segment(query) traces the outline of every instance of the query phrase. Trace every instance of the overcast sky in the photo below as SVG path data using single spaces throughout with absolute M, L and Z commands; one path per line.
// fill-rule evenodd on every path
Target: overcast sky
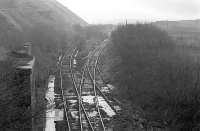
M 102 23 L 119 23 L 126 20 L 131 21 L 144 21 L 167 20 L 171 20 L 192 19 L 199 19 L 200 17 L 200 0 L 57 0 L 60 2 L 70 9 L 72 11 L 81 17 L 89 23 L 93 24 Z

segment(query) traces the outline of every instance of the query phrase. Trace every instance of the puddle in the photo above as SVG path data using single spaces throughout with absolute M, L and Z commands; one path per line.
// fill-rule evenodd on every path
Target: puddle
M 54 100 L 55 96 L 54 89 L 54 80 L 53 83 L 51 79 L 50 78 L 48 85 L 48 89 L 47 89 L 45 97 L 48 102 L 47 107 L 49 107 L 46 111 L 46 122 L 45 124 L 46 126 L 44 131 L 55 131 L 55 121 L 63 121 L 64 119 L 64 113 L 63 109 L 55 109 L 55 104 Z M 93 118 L 98 115 L 98 113 L 95 109 L 95 96 L 91 95 L 91 92 L 88 90 L 90 90 L 91 86 L 88 85 L 86 89 L 89 91 L 83 91 L 85 92 L 81 93 L 87 96 L 82 96 L 82 103 L 83 101 L 86 105 L 89 104 L 90 106 L 90 108 L 88 114 L 89 117 Z M 100 109 L 105 115 L 109 117 L 113 117 L 116 114 L 103 97 L 99 96 L 98 95 L 98 100 Z M 67 91 L 66 92 L 67 96 L 66 96 L 68 100 L 67 101 L 71 107 L 76 106 L 77 102 L 78 102 L 76 98 L 77 98 L 73 90 L 69 90 Z M 101 90 L 108 93 L 115 88 L 114 87 L 108 83 L 106 87 L 101 87 Z M 78 111 L 74 110 L 70 110 L 72 111 L 69 111 L 73 119 L 79 119 L 79 115 Z M 117 110 L 120 110 L 120 107 L 118 106 L 113 107 Z M 58 93 L 57 95 L 56 93 L 57 97 L 59 97 Z M 85 120 L 84 123 L 87 123 Z M 109 121 L 109 118 L 105 118 L 108 119 Z M 75 64 L 75 61 L 74 62 Z
M 90 95 L 86 96 L 82 96 L 82 101 L 86 103 L 93 104 L 94 102 L 94 96 Z
M 113 115 L 117 115 L 116 114 L 112 109 L 103 98 L 103 97 L 98 96 L 99 105 L 104 112 L 106 112 L 106 114 L 110 117 L 115 116 Z M 83 102 L 91 104 L 94 104 L 94 98 L 96 97 L 89 95 L 91 96 L 83 96 L 82 98 Z
M 111 117 L 115 115 L 116 115 L 116 114 L 108 104 L 103 98 L 104 97 L 98 97 L 99 102 L 99 106 L 103 107 L 102 108 L 102 110 L 104 110 L 107 114 L 110 118 Z

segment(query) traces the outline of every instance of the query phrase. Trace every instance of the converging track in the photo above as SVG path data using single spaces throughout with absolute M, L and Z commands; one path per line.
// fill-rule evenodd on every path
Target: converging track
M 119 107 L 119 105 L 104 94 L 103 90 L 101 89 L 101 85 L 104 85 L 98 74 L 100 70 L 98 66 L 100 57 L 103 50 L 104 46 L 100 46 L 94 50 L 89 52 L 87 59 L 83 59 L 79 58 L 79 50 L 74 49 L 69 52 L 64 54 L 61 61 L 60 66 L 59 72 L 60 78 L 60 87 L 63 104 L 64 111 L 64 115 L 67 127 L 67 131 L 107 131 L 110 129 L 109 122 L 112 116 L 109 116 L 104 109 L 104 105 L 111 110 L 112 114 L 115 115 L 119 112 L 118 108 L 114 108 L 117 106 Z M 77 65 L 82 62 L 83 65 L 79 66 Z

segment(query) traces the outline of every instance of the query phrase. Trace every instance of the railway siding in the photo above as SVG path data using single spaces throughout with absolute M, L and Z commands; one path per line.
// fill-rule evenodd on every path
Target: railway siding
M 79 63 L 83 63 L 82 59 L 78 58 L 79 56 L 79 50 L 75 49 L 69 53 L 66 53 L 62 58 L 59 73 L 60 71 L 60 87 L 65 117 L 65 125 L 68 131 L 90 131 L 88 130 L 97 131 L 107 131 L 111 128 L 109 124 L 111 118 L 117 114 L 116 109 L 115 111 L 116 104 L 113 100 L 108 98 L 104 93 L 110 94 L 104 89 L 107 87 L 97 87 L 100 85 L 105 85 L 102 80 L 100 80 L 99 74 L 97 70 L 98 62 L 102 49 L 102 47 L 99 47 L 92 51 L 88 55 L 87 60 L 84 60 L 84 65 L 80 67 Z

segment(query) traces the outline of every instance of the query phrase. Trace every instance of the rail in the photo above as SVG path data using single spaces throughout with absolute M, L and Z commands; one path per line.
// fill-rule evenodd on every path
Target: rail
M 78 123 L 80 131 L 83 131 L 83 119 L 87 120 L 88 125 L 87 127 L 94 131 L 97 129 L 93 127 L 91 119 L 86 110 L 85 106 L 82 101 L 82 91 L 87 77 L 85 76 L 87 75 L 89 76 L 89 80 L 91 80 L 92 88 L 92 93 L 94 93 L 94 98 L 95 108 L 97 112 L 96 120 L 100 120 L 99 123 L 100 124 L 99 128 L 102 128 L 102 131 L 106 131 L 106 128 L 100 110 L 99 100 L 98 95 L 99 93 L 113 110 L 116 114 L 116 111 L 112 104 L 111 104 L 109 100 L 104 94 L 97 86 L 96 80 L 96 76 L 99 70 L 98 65 L 102 50 L 104 49 L 101 47 L 91 51 L 90 51 L 86 58 L 87 58 L 86 61 L 82 67 L 80 81 L 77 82 L 76 76 L 76 72 L 74 70 L 74 60 L 76 60 L 79 52 L 77 49 L 73 49 L 69 57 L 69 61 L 65 61 L 65 59 L 67 55 L 67 53 L 65 53 L 60 61 L 61 66 L 59 69 L 60 80 L 61 86 L 60 84 L 62 98 L 64 107 L 64 111 L 67 124 L 68 128 L 69 131 L 73 131 L 73 125 L 72 125 L 68 110 L 71 107 L 68 107 L 67 103 L 67 99 L 65 98 L 65 94 L 63 86 L 63 70 L 62 68 L 64 64 L 62 63 L 67 62 L 69 62 L 69 76 L 71 79 L 73 87 L 72 87 L 75 93 L 75 97 L 77 97 L 78 107 L 79 108 L 75 107 L 78 113 L 78 118 L 76 122 Z M 92 66 L 91 70 L 90 71 L 89 66 Z M 82 113 L 84 113 L 84 118 L 82 117 Z
M 82 103 L 81 97 L 78 91 L 77 85 L 76 84 L 74 75 L 73 70 L 73 66 L 72 62 L 74 58 L 73 59 L 73 55 L 71 55 L 70 60 L 70 66 L 71 78 L 73 82 L 73 86 L 76 92 L 79 103 L 79 107 L 81 106 L 82 109 L 85 115 L 90 127 L 92 131 L 94 131 L 94 129 L 92 125 L 88 115 Z M 80 107 L 79 109 L 79 116 L 81 128 L 82 130 L 81 131 L 83 130 L 82 125 L 81 116 L 81 112 Z M 83 83 L 79 84 L 82 85 L 82 84 Z M 82 76 L 84 76 L 83 74 Z

